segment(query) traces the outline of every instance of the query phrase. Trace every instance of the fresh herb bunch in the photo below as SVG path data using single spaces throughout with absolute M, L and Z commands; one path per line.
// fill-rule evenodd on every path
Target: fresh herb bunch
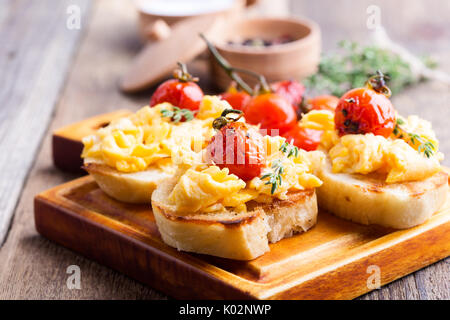
M 389 87 L 393 93 L 397 93 L 407 86 L 418 82 L 420 79 L 413 74 L 408 63 L 403 60 L 399 55 L 388 50 L 373 46 L 363 46 L 355 42 L 347 41 L 342 41 L 337 44 L 340 50 L 336 53 L 322 57 L 317 73 L 305 79 L 304 84 L 309 88 L 319 94 L 324 93 L 330 93 L 339 97 L 352 88 L 362 87 L 369 76 L 380 70 L 390 78 Z M 429 67 L 433 67 L 433 62 L 429 59 L 424 61 Z
M 183 120 L 186 121 L 191 121 L 194 117 L 194 115 L 192 111 L 188 109 L 182 109 L 178 107 L 173 107 L 173 110 L 163 109 L 160 110 L 162 117 L 166 117 L 170 118 L 172 122 L 177 123 Z
M 433 155 L 436 148 L 432 142 L 424 140 L 422 137 L 415 133 L 411 133 L 406 131 L 403 127 L 400 126 L 404 124 L 404 122 L 401 118 L 397 118 L 396 125 L 393 132 L 396 136 L 400 138 L 404 138 L 406 136 L 408 137 L 413 145 L 419 144 L 417 150 L 419 153 L 423 153 L 427 158 L 429 158 Z
M 284 167 L 283 167 L 281 159 L 278 159 L 274 161 L 273 160 L 271 168 L 274 170 L 270 173 L 264 174 L 260 180 L 269 179 L 265 184 L 267 185 L 272 184 L 271 190 L 271 194 L 275 194 L 274 193 L 278 187 L 278 186 L 282 184 L 282 175 L 284 171 Z M 285 154 L 287 154 L 287 158 L 293 156 L 298 157 L 299 149 L 295 146 L 287 142 L 285 142 L 280 146 L 279 151 L 281 151 Z

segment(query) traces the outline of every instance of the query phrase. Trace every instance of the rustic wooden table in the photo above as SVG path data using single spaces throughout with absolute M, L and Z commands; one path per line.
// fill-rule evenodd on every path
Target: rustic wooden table
M 137 36 L 136 15 L 130 1 L 120 0 L 62 0 L 2 0 L 0 5 L 0 143 L 2 150 L 0 157 L 0 299 L 165 299 L 165 295 L 40 237 L 34 228 L 33 213 L 33 198 L 37 193 L 76 177 L 59 171 L 52 166 L 50 137 L 53 130 L 64 125 L 98 114 L 122 108 L 136 109 L 146 104 L 152 91 L 132 96 L 122 95 L 117 88 L 118 80 L 142 45 Z M 289 6 L 292 13 L 307 16 L 317 21 L 322 29 L 324 50 L 331 49 L 341 38 L 363 41 L 367 36 L 367 6 L 374 4 L 380 7 L 382 21 L 392 37 L 417 53 L 431 53 L 445 71 L 450 72 L 450 6 L 448 0 L 399 0 L 335 1 L 327 0 L 313 1 L 293 0 Z M 428 82 L 411 88 L 394 98 L 395 106 L 404 114 L 416 113 L 432 121 L 445 154 L 450 155 L 450 96 L 448 87 L 438 83 Z M 363 299 L 450 299 L 450 259 L 445 259 L 361 297 Z M 68 290 L 66 269 L 71 265 L 78 265 L 81 271 L 81 290 Z M 67 28 L 67 18 L 77 10 L 81 12 L 80 29 Z M 194 73 L 205 74 L 205 64 L 201 59 L 191 64 Z M 443 164 L 450 165 L 449 158 Z

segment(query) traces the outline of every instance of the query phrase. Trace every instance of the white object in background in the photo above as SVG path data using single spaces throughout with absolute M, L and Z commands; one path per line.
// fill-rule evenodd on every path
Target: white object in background
M 253 6 L 249 7 L 246 11 L 248 16 L 259 16 L 264 15 L 262 16 L 281 17 L 285 17 L 290 15 L 290 0 L 258 0 Z
M 444 83 L 450 86 L 450 75 L 442 71 L 438 70 L 434 70 L 427 67 L 419 58 L 414 55 L 404 47 L 392 41 L 392 40 L 387 34 L 386 30 L 381 26 L 376 27 L 371 35 L 374 42 L 374 44 L 382 48 L 388 49 L 399 55 L 402 59 L 409 63 L 412 71 L 414 75 L 428 79 L 436 80 Z
M 137 7 L 142 11 L 149 14 L 163 16 L 191 16 L 201 14 L 212 13 L 229 9 L 234 4 L 234 0 L 137 0 L 136 3 Z

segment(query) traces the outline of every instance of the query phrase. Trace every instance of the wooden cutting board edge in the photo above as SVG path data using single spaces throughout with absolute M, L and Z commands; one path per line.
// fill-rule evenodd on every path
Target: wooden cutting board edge
M 120 109 L 115 111 L 97 115 L 87 119 L 74 123 L 68 125 L 53 131 L 52 138 L 52 156 L 54 165 L 58 168 L 64 171 L 81 174 L 86 174 L 86 172 L 82 169 L 83 161 L 80 157 L 83 149 L 82 137 L 96 133 L 96 130 L 108 124 L 114 120 L 132 114 L 132 111 L 125 109 Z
M 157 243 L 150 244 L 135 239 L 128 234 L 121 233 L 106 225 L 105 220 L 117 225 L 115 221 L 98 214 L 79 208 L 84 211 L 82 215 L 75 213 L 66 207 L 70 201 L 64 198 L 62 206 L 55 204 L 49 197 L 57 196 L 61 200 L 53 191 L 57 190 L 51 189 L 46 192 L 42 193 L 35 197 L 34 204 L 36 230 L 43 236 L 76 252 L 80 253 L 84 256 L 125 274 L 156 289 L 166 293 L 173 297 L 181 299 L 204 298 L 218 299 L 222 298 L 235 299 L 256 299 L 252 295 L 219 279 L 217 273 L 222 277 L 225 271 L 210 265 L 194 257 L 186 255 L 187 260 L 180 260 L 164 249 L 173 250 L 169 248 L 159 248 Z M 152 260 L 158 259 L 157 263 L 158 267 L 157 277 L 151 277 L 148 271 L 134 272 L 117 257 L 111 254 L 96 250 L 89 250 L 92 244 L 86 241 L 86 236 L 100 233 L 104 242 L 118 245 L 117 240 L 120 239 L 119 247 L 121 252 L 133 252 L 137 255 L 140 251 L 145 255 L 150 251 Z M 44 222 L 50 218 L 42 215 L 52 215 L 52 222 L 63 226 L 74 225 L 85 234 L 78 233 L 80 242 L 67 238 L 71 235 L 64 232 L 64 227 L 58 230 L 49 226 Z M 189 282 L 200 284 L 206 280 L 208 285 L 194 287 L 188 292 L 177 289 L 177 283 Z M 181 276 L 175 282 L 160 274 L 171 269 L 171 276 L 176 275 Z M 76 180 L 83 180 L 91 178 L 87 176 Z M 134 232 L 129 228 L 124 229 L 128 232 Z M 220 297 L 216 294 L 221 291 Z
M 365 285 L 370 275 L 367 268 L 372 265 L 379 266 L 381 271 L 381 286 L 446 257 L 450 255 L 450 210 L 448 206 L 425 223 L 412 229 L 402 230 L 389 234 L 374 241 L 357 254 L 338 263 L 322 268 L 306 276 L 292 280 L 281 279 L 279 284 L 258 283 L 241 278 L 227 271 L 207 263 L 198 258 L 188 254 L 182 254 L 169 247 L 165 248 L 157 243 L 146 243 L 139 240 L 139 236 L 134 230 L 100 214 L 85 209 L 62 196 L 71 186 L 92 181 L 91 177 L 84 177 L 45 191 L 35 197 L 35 222 L 37 231 L 43 236 L 140 281 L 177 298 L 247 299 L 352 299 L 372 290 Z M 106 243 L 118 245 L 120 251 L 141 252 L 146 258 L 147 266 L 143 269 L 137 269 L 115 255 L 113 249 L 93 250 L 92 245 L 96 240 L 89 243 L 89 237 L 100 232 Z M 52 216 L 53 225 L 58 223 L 68 228 L 78 226 L 77 230 L 83 230 L 86 234 L 70 240 L 70 234 L 64 234 L 64 228 L 58 230 L 46 224 L 44 214 Z M 153 277 L 149 276 L 148 265 L 152 271 Z M 196 284 L 186 288 L 186 283 Z M 73 212 L 74 207 L 82 214 Z

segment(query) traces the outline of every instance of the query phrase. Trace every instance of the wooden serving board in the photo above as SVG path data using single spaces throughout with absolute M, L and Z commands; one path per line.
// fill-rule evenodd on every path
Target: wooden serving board
M 133 205 L 117 202 L 104 194 L 91 177 L 87 176 L 56 187 L 36 196 L 34 209 L 36 229 L 43 236 L 168 294 L 177 298 L 234 299 L 347 299 L 354 298 L 371 290 L 367 284 L 374 271 L 379 267 L 382 285 L 388 283 L 450 255 L 450 196 L 444 207 L 425 223 L 414 228 L 397 231 L 374 226 L 364 226 L 340 219 L 325 212 L 319 212 L 317 225 L 309 231 L 270 245 L 270 252 L 252 261 L 236 261 L 203 255 L 180 252 L 162 243 L 149 205 Z
M 53 132 L 52 139 L 52 152 L 54 165 L 62 170 L 77 173 L 86 173 L 81 167 L 83 163 L 81 157 L 80 157 L 83 149 L 82 138 L 88 135 L 95 133 L 96 130 L 109 124 L 113 120 L 130 115 L 132 112 L 128 110 L 118 110 L 113 112 L 99 115 L 61 128 Z

